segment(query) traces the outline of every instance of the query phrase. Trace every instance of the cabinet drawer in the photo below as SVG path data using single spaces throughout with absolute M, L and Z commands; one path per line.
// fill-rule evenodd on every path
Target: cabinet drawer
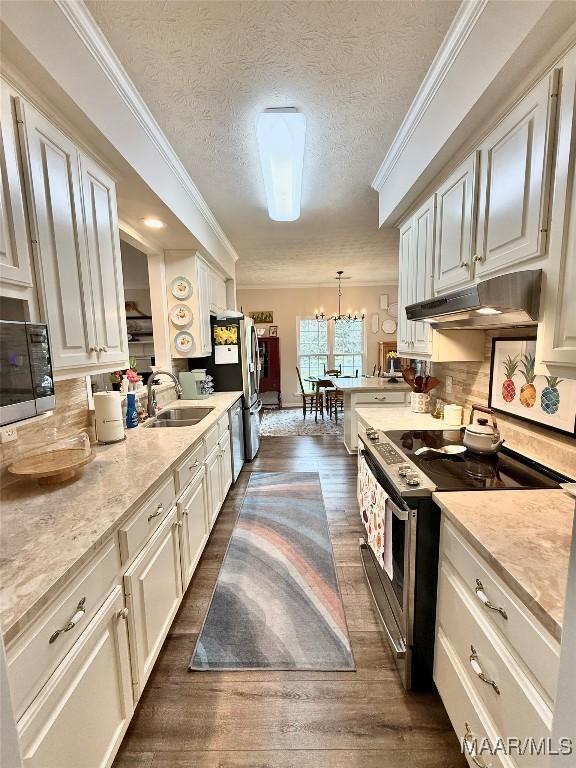
M 139 551 L 143 545 L 157 528 L 172 507 L 176 496 L 174 478 L 170 477 L 144 504 L 137 512 L 133 514 L 126 525 L 119 529 L 120 551 L 123 565 L 131 560 Z
M 192 450 L 181 464 L 175 470 L 176 489 L 179 495 L 202 468 L 203 463 L 205 456 L 205 450 L 204 443 L 201 441 L 194 446 Z
M 227 412 L 217 421 L 218 429 L 218 433 L 219 437 L 220 437 L 229 431 L 229 417 Z
M 363 404 L 368 403 L 380 405 L 406 403 L 407 391 L 382 391 L 377 392 L 355 393 L 354 400 L 354 404 Z
M 535 687 L 527 672 L 520 665 L 475 605 L 474 599 L 448 562 L 443 559 L 440 569 L 438 597 L 438 625 L 448 639 L 467 675 L 467 684 L 482 702 L 491 719 L 501 735 L 518 737 L 522 740 L 532 737 L 536 739 L 549 736 L 552 722 L 552 712 Z M 517 759 L 522 764 L 537 766 L 540 757 L 526 755 Z
M 480 748 L 487 738 L 492 746 L 498 743 L 499 736 L 494 725 L 478 700 L 467 681 L 466 673 L 445 634 L 440 630 L 436 638 L 434 668 L 434 680 L 456 734 L 460 740 L 467 736 L 468 745 L 473 744 L 476 738 L 478 762 L 492 768 L 514 768 L 514 763 L 510 758 L 499 753 L 494 756 L 481 752 Z M 470 748 L 464 752 L 469 765 L 474 766 Z
M 78 575 L 73 582 L 30 627 L 7 648 L 8 673 L 16 719 L 20 717 L 81 634 L 120 577 L 120 560 L 116 541 L 112 539 L 104 545 L 99 553 Z M 55 635 L 56 630 L 65 628 L 76 613 L 77 622 L 69 630 Z M 76 612 L 82 600 L 84 613 Z
M 109 766 L 124 734 L 133 711 L 129 653 L 126 620 L 121 616 L 124 604 L 121 586 L 117 585 L 88 627 L 18 724 L 19 736 L 24 768 L 62 768 L 66 767 L 101 768 Z
M 559 644 L 537 621 L 492 571 L 488 565 L 467 544 L 449 522 L 444 519 L 442 538 L 442 555 L 448 559 L 460 576 L 480 610 L 490 625 L 502 635 L 536 678 L 552 701 L 555 699 L 559 664 Z M 478 596 L 476 590 L 478 586 L 477 579 L 483 587 L 483 592 L 492 604 L 503 609 L 507 618 L 503 617 L 500 613 L 485 606 Z
M 217 444 L 219 439 L 219 427 L 216 423 L 206 434 L 203 439 L 205 445 L 206 455 L 210 454 L 213 449 Z

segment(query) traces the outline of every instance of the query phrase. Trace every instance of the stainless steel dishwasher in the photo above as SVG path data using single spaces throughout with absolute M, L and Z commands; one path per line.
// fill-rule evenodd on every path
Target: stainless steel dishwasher
M 232 407 L 229 412 L 231 440 L 232 450 L 231 449 L 232 459 L 232 465 L 233 481 L 235 482 L 245 461 L 244 434 L 243 414 L 242 401 L 240 398 Z

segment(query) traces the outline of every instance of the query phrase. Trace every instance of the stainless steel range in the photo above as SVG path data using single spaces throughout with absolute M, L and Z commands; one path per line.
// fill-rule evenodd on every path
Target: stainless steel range
M 440 510 L 432 498 L 433 491 L 557 488 L 569 479 L 521 456 L 505 448 L 495 455 L 481 456 L 463 449 L 461 429 L 420 431 L 406 430 L 383 432 L 359 427 L 358 496 L 365 535 L 360 544 L 362 561 L 370 588 L 406 689 L 424 689 L 433 687 L 432 674 L 434 647 Z

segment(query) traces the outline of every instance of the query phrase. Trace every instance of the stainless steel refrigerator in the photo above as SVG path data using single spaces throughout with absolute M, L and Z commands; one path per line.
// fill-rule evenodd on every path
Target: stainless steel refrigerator
M 260 363 L 258 341 L 253 321 L 248 317 L 220 316 L 211 318 L 212 346 L 213 350 L 208 367 L 209 372 L 214 380 L 215 392 L 239 390 L 243 393 L 243 411 L 245 455 L 247 461 L 253 461 L 258 451 L 260 440 L 260 412 L 263 404 L 259 397 Z

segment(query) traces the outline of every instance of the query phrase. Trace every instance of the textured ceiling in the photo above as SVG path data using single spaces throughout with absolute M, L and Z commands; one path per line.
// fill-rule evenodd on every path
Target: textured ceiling
M 239 285 L 324 283 L 340 267 L 358 282 L 391 280 L 397 275 L 397 237 L 395 231 L 377 231 L 377 195 L 369 186 L 460 4 L 451 0 L 359 2 L 227 2 L 88 0 L 87 5 L 239 254 L 237 273 Z M 255 139 L 255 116 L 266 107 L 296 106 L 308 118 L 301 217 L 297 222 L 279 223 L 268 219 Z

